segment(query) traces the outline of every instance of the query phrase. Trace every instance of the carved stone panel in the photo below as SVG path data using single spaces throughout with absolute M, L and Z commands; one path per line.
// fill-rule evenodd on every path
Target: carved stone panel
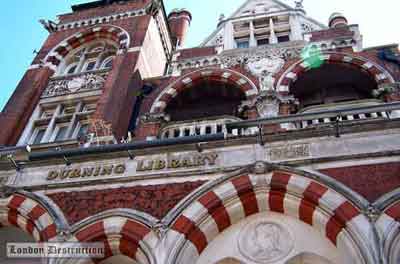
M 286 257 L 293 249 L 294 246 L 292 234 L 283 226 L 277 223 L 271 222 L 264 220 L 260 220 L 255 222 L 251 222 L 242 229 L 240 233 L 238 242 L 240 251 L 243 256 L 252 261 L 259 263 L 274 263 Z
M 77 92 L 82 91 L 94 90 L 103 88 L 107 75 L 106 71 L 101 73 L 90 73 L 76 76 L 68 78 L 68 77 L 61 79 L 54 79 L 50 81 L 48 86 L 44 92 L 42 96 L 43 97 L 59 96 Z

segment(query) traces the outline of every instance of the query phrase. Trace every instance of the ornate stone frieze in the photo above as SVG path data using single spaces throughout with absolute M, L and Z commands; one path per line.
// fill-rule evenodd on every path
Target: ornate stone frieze
M 239 65 L 247 65 L 251 63 L 257 62 L 263 59 L 274 60 L 281 59 L 286 60 L 294 58 L 299 57 L 304 46 L 304 42 L 298 43 L 296 43 L 290 46 L 285 46 L 281 45 L 277 46 L 273 45 L 268 45 L 264 47 L 260 47 L 249 49 L 238 49 L 233 52 L 229 51 L 225 52 L 221 54 L 221 60 L 224 67 L 233 67 Z M 272 63 L 267 63 L 270 69 Z
M 101 89 L 103 88 L 108 72 L 102 72 L 100 73 L 89 73 L 76 76 L 63 78 L 62 79 L 58 78 L 50 81 L 48 86 L 44 92 L 42 96 L 43 97 L 59 96 L 77 92 L 84 91 Z
M 170 119 L 171 118 L 167 115 L 163 113 L 159 114 L 149 113 L 142 115 L 140 119 L 142 123 L 153 123 L 164 122 L 168 122 Z
M 261 91 L 257 97 L 250 101 L 243 102 L 239 109 L 240 112 L 245 108 L 256 108 L 261 118 L 275 117 L 279 115 L 279 108 L 281 103 L 297 103 L 296 99 L 292 96 L 283 96 L 278 93 L 274 90 L 268 90 L 264 91 Z
M 54 30 L 56 31 L 60 31 L 70 29 L 83 27 L 88 26 L 92 26 L 97 24 L 108 23 L 111 21 L 122 19 L 130 18 L 131 17 L 142 16 L 146 14 L 146 7 L 141 9 L 131 10 L 124 12 L 115 13 L 110 15 L 104 16 L 93 17 L 86 19 L 75 21 L 73 21 L 56 25 L 54 25 Z
M 292 234 L 282 225 L 277 223 L 264 220 L 253 222 L 251 222 L 242 229 L 239 235 L 239 249 L 242 255 L 248 259 L 257 263 L 274 263 L 284 258 L 292 251 L 294 246 Z

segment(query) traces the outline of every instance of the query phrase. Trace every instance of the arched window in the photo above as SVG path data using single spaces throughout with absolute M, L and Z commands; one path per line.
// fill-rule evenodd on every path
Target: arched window
M 245 95 L 239 88 L 227 83 L 205 80 L 188 89 L 181 92 L 169 103 L 166 109 L 166 113 L 170 116 L 171 121 L 179 121 L 196 120 L 220 116 L 232 116 L 241 117 L 238 109 L 242 101 L 246 99 Z
M 103 60 L 102 65 L 101 63 L 100 69 L 111 69 L 113 65 L 113 62 L 114 56 L 110 56 Z
M 291 93 L 299 100 L 300 106 L 300 110 L 303 111 L 312 107 L 327 105 L 329 104 L 348 103 L 366 99 L 373 99 L 372 93 L 377 87 L 377 83 L 368 73 L 360 69 L 353 68 L 346 65 L 338 64 L 325 64 L 320 67 L 306 72 L 300 75 L 290 88 Z
M 113 59 L 116 54 L 117 50 L 117 45 L 109 41 L 103 40 L 105 41 L 95 41 L 90 43 L 71 52 L 65 59 L 61 66 L 59 71 L 59 75 L 67 75 L 76 74 L 84 72 L 88 72 L 97 70 L 102 69 L 111 69 Z

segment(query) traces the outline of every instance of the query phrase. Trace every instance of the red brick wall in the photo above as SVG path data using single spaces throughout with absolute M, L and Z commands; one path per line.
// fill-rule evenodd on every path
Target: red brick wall
M 114 132 L 118 139 L 123 137 L 127 132 L 128 126 L 134 103 L 135 97 L 135 91 L 141 90 L 141 78 L 136 76 L 132 80 L 132 73 L 135 72 L 137 60 L 139 53 L 137 52 L 124 53 L 126 54 L 117 55 L 115 59 L 114 58 L 113 70 L 109 75 L 104 86 L 104 91 L 98 103 L 94 118 L 99 119 L 111 124 Z
M 61 192 L 47 195 L 60 207 L 70 224 L 73 224 L 88 217 L 111 209 L 124 208 L 133 209 L 147 213 L 159 219 L 163 217 L 186 196 L 204 183 L 202 180 L 195 182 L 190 182 L 149 186 L 141 186 L 125 188 L 101 190 L 96 190 L 76 192 Z
M 360 194 L 370 201 L 373 202 L 383 195 L 400 187 L 400 162 L 395 163 L 390 163 L 349 167 L 328 169 L 321 170 L 320 172 L 330 176 L 339 181 Z
M 101 7 L 93 8 L 67 14 L 59 15 L 59 19 L 61 23 L 67 23 L 90 18 L 98 16 L 105 16 L 113 14 L 120 13 L 136 9 L 140 9 L 146 6 L 151 0 L 138 0 L 134 1 L 131 1 L 120 4 L 113 4 Z
M 0 121 L 2 127 L 0 130 L 0 145 L 15 145 L 22 133 L 40 98 L 43 91 L 47 85 L 50 77 L 53 73 L 49 68 L 41 68 L 37 69 L 28 70 L 25 74 L 11 97 L 4 108 Z
M 125 30 L 128 32 L 131 40 L 130 47 L 141 46 L 143 43 L 151 16 L 149 15 L 143 15 L 145 16 L 127 18 L 125 19 L 116 20 L 111 23 L 107 23 L 106 25 L 111 25 L 123 28 Z M 79 32 L 84 32 L 90 28 L 102 26 L 100 24 L 93 26 L 88 26 L 77 28 L 65 30 L 58 31 L 50 34 L 37 55 L 32 64 L 39 64 L 40 60 L 44 59 L 51 50 L 56 46 L 66 39 L 74 35 Z

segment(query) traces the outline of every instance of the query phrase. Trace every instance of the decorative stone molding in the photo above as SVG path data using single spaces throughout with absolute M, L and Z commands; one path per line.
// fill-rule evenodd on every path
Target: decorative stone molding
M 170 120 L 170 116 L 164 113 L 147 113 L 142 116 L 141 115 L 140 121 L 143 123 L 158 123 L 169 122 Z
M 59 96 L 84 91 L 102 89 L 108 74 L 108 72 L 101 72 L 99 73 L 96 72 L 92 73 L 88 73 L 76 76 L 71 79 L 67 77 L 62 79 L 58 78 L 50 81 L 41 98 L 46 97 Z
M 290 45 L 284 46 L 286 45 L 279 44 L 279 46 L 275 45 L 267 45 L 264 47 L 260 47 L 249 49 L 239 49 L 232 51 L 225 52 L 221 54 L 221 60 L 223 65 L 228 68 L 233 67 L 239 65 L 247 65 L 251 63 L 257 62 L 263 59 L 276 60 L 277 58 L 285 60 L 292 59 L 299 57 L 303 48 L 306 43 L 302 42 L 295 42 Z M 267 63 L 271 68 L 271 64 Z
M 398 83 L 386 83 L 379 86 L 378 89 L 373 90 L 373 96 L 380 99 L 387 95 L 395 93 L 400 93 L 400 83 L 396 82 Z
M 297 103 L 296 99 L 292 96 L 282 96 L 277 92 L 273 90 L 261 91 L 258 96 L 252 100 L 243 102 L 239 108 L 240 113 L 245 108 L 256 108 L 258 112 L 260 117 L 265 118 L 278 116 L 279 112 L 279 108 L 281 103 Z
M 247 63 L 246 67 L 251 73 L 259 78 L 260 86 L 261 91 L 273 90 L 273 86 L 275 81 L 273 75 L 280 71 L 284 67 L 285 62 L 282 58 L 273 56 L 268 58 L 260 58 L 258 59 L 254 58 Z
M 93 26 L 99 24 L 109 23 L 113 21 L 118 20 L 129 18 L 131 17 L 142 16 L 146 14 L 146 8 L 141 8 L 143 9 L 132 10 L 120 13 L 116 13 L 111 15 L 106 16 L 92 17 L 88 19 L 86 19 L 75 21 L 72 22 L 59 24 L 55 26 L 55 31 L 69 30 L 70 29 L 79 28 L 87 26 Z
M 160 241 L 163 240 L 163 239 L 169 230 L 169 228 L 167 224 L 161 221 L 158 221 L 152 228 L 152 229 Z

